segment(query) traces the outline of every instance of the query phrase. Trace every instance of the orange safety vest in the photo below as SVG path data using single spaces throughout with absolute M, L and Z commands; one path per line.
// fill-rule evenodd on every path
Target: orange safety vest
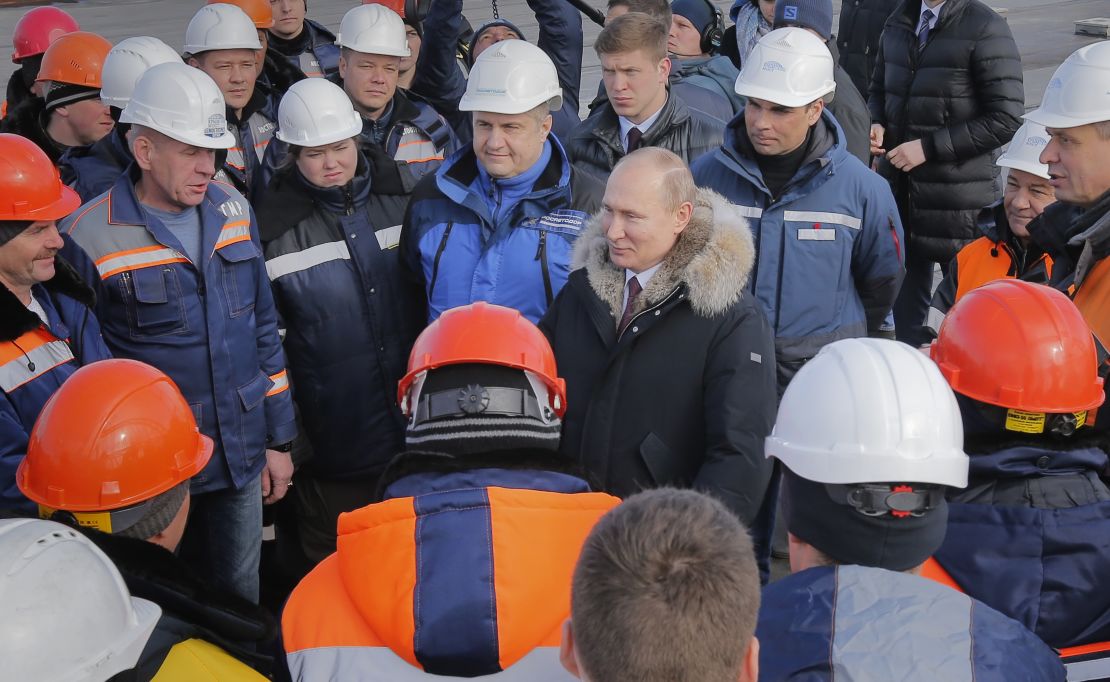
M 1110 641 L 1062 648 L 1057 650 L 1063 663 L 1069 670 L 1068 679 L 1080 679 L 1084 680 L 1105 679 L 1110 677 Z M 923 565 L 920 573 L 921 577 L 927 578 L 963 593 L 965 592 L 946 570 L 931 556 Z M 1072 672 L 1073 669 L 1077 671 L 1082 670 L 1082 676 Z M 1093 674 L 1098 676 L 1088 676 Z
M 997 242 L 987 237 L 981 237 L 960 250 L 957 256 L 957 288 L 954 303 L 971 290 L 995 280 L 1017 277 L 1024 273 L 1016 272 L 1014 256 L 1009 246 L 1003 242 Z M 1035 264 L 1043 261 L 1047 277 L 1051 276 L 1053 261 L 1047 254 L 1043 254 L 1036 262 L 1027 265 L 1027 269 L 1031 269 Z
M 1096 263 L 1093 269 L 1088 273 L 1074 293 L 1073 300 L 1091 329 L 1105 348 L 1110 341 L 1110 306 L 1110 271 L 1110 257 L 1106 257 Z

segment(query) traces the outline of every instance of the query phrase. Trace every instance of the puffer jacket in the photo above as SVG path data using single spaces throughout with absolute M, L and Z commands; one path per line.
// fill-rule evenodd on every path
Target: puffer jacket
M 308 77 L 327 77 L 337 74 L 339 69 L 340 48 L 335 44 L 336 36 L 321 24 L 306 18 L 303 24 L 303 31 L 298 37 L 290 41 L 280 39 L 271 33 L 269 37 L 269 45 L 291 65 Z
M 770 682 L 802 680 L 810 682 L 863 682 L 894 680 L 901 682 L 1002 682 L 1065 682 L 1065 669 L 1054 652 L 1021 624 L 973 598 L 928 579 L 868 566 L 813 567 L 778 580 L 764 588 L 756 632 L 760 645 L 759 680 Z
M 1042 437 L 1011 438 L 992 447 L 969 443 L 970 464 L 968 488 L 949 492 L 949 516 L 947 537 L 934 557 L 963 591 L 1024 624 L 1051 646 L 1059 648 L 1110 640 L 1110 595 L 1105 588 L 1104 576 L 1110 575 L 1110 489 L 1100 478 L 1109 465 L 1106 436 L 1098 433 L 1072 437 L 1072 442 L 1050 442 Z
M 575 272 L 539 326 L 549 339 L 568 391 L 560 451 L 581 464 L 608 492 L 624 497 L 643 489 L 665 486 L 696 487 L 719 498 L 746 524 L 752 524 L 765 501 L 773 463 L 764 457 L 763 444 L 773 425 L 776 401 L 771 330 L 755 299 L 744 289 L 756 256 L 750 231 L 738 209 L 711 191 L 699 190 L 690 222 L 637 299 L 632 320 L 621 334 L 616 327 L 624 312 L 625 272 L 610 261 L 600 214 L 594 218 L 574 248 Z
M 32 294 L 46 312 L 49 321 L 46 325 L 12 293 L 0 283 L 0 427 L 0 508 L 11 508 L 26 512 L 34 511 L 35 506 L 23 496 L 16 486 L 16 470 L 25 455 L 31 430 L 45 403 L 79 367 L 111 356 L 101 336 L 99 323 L 92 311 L 95 301 L 93 290 L 81 278 L 69 262 L 59 255 L 55 257 L 55 274 L 53 278 L 32 288 Z
M 582 543 L 597 520 L 620 501 L 608 495 L 590 492 L 585 481 L 561 472 L 491 469 L 403 477 L 391 484 L 383 501 L 340 516 L 338 527 L 338 551 L 319 564 L 293 591 L 282 614 L 283 645 L 291 677 L 298 682 L 329 680 L 386 682 L 476 679 L 500 682 L 569 682 L 574 679 L 557 662 L 562 625 L 569 615 L 571 577 Z
M 728 121 L 743 108 L 743 99 L 735 91 L 735 82 L 740 72 L 726 56 L 717 55 L 713 56 L 677 59 L 672 57 L 673 71 L 679 81 L 704 88 L 727 99 L 731 107 L 731 115 L 721 119 Z
M 900 5 L 900 0 L 845 0 L 841 5 L 841 11 L 835 45 L 839 48 L 839 64 L 850 77 L 858 92 L 866 96 L 869 92 L 880 40 L 886 22 L 891 15 Z
M 866 165 L 870 165 L 870 129 L 871 119 L 866 100 L 859 90 L 854 85 L 848 74 L 837 64 L 834 70 L 834 81 L 836 85 L 834 99 L 827 107 L 840 125 L 845 134 L 846 147 L 848 151 Z M 836 43 L 830 39 L 826 44 L 833 56 L 835 62 L 838 58 Z
M 1025 108 L 1021 58 L 1006 20 L 979 0 L 948 0 L 920 52 L 916 33 L 921 5 L 907 1 L 886 23 L 870 89 L 869 105 L 873 122 L 885 126 L 884 149 L 890 150 L 905 142 L 921 139 L 926 162 L 908 173 L 897 170 L 883 157 L 878 171 L 889 180 L 900 208 L 911 251 L 937 262 L 949 262 L 960 248 L 978 236 L 977 219 L 981 207 L 999 199 L 998 169 L 994 162 L 997 150 L 1014 136 Z
M 24 71 L 22 66 L 13 71 L 8 80 L 5 99 L 0 107 L 0 119 L 4 118 L 8 111 L 12 111 L 17 107 L 25 100 L 35 96 L 30 89 L 24 79 Z
M 130 125 L 117 123 L 116 127 L 108 134 L 92 145 L 68 148 L 58 161 L 59 170 L 63 181 L 77 192 L 84 203 L 108 190 L 134 160 L 125 137 Z
M 57 142 L 50 137 L 46 131 L 46 123 L 48 119 L 44 99 L 37 97 L 32 97 L 26 99 L 17 106 L 9 110 L 7 115 L 0 122 L 0 132 L 20 135 L 34 142 L 50 159 L 52 163 L 57 164 L 59 160 L 68 147 Z
M 410 287 L 401 279 L 397 246 L 400 230 L 374 190 L 366 159 L 359 157 L 358 173 L 347 186 L 324 189 L 311 185 L 294 166 L 276 176 L 257 206 L 266 266 L 285 333 L 284 348 L 303 428 L 315 454 L 302 468 L 315 477 L 377 477 L 391 459 L 403 449 L 404 422 L 396 403 L 396 385 L 405 373 L 409 350 L 423 323 L 417 301 L 410 300 Z
M 780 390 L 784 390 L 796 371 L 825 345 L 844 338 L 880 335 L 904 274 L 901 225 L 895 203 L 886 183 L 845 150 L 842 130 L 827 110 L 812 130 L 808 153 L 794 177 L 785 185 L 776 199 L 767 190 L 741 114 L 729 124 L 724 145 L 715 153 L 698 160 L 692 168 L 697 185 L 713 189 L 740 206 L 752 223 L 758 257 L 749 284 L 775 331 Z
M 669 92 L 658 117 L 642 137 L 641 146 L 661 147 L 672 151 L 689 164 L 702 155 L 717 148 L 723 141 L 725 122 L 688 107 L 680 98 Z M 607 178 L 616 164 L 626 153 L 621 139 L 618 116 L 607 100 L 576 128 L 565 144 L 571 162 L 603 180 Z
M 936 337 L 945 316 L 954 304 L 969 291 L 997 279 L 1014 278 L 1046 285 L 1053 271 L 1053 260 L 1033 241 L 1027 247 L 1011 232 L 1002 202 L 983 210 L 980 219 L 980 230 L 983 236 L 961 249 L 949 266 L 948 272 L 934 293 L 925 326 L 932 338 Z
M 200 206 L 203 263 L 192 263 L 176 236 L 143 209 L 134 190 L 141 171 L 133 164 L 108 192 L 90 201 L 59 225 L 88 256 L 86 267 L 78 272 L 97 289 L 97 312 L 106 342 L 116 356 L 144 361 L 162 370 L 175 381 L 191 408 L 202 433 L 214 439 L 215 447 L 207 467 L 191 479 L 194 494 L 240 488 L 255 480 L 266 466 L 265 447 L 291 442 L 297 433 L 273 299 L 261 251 L 254 214 L 245 198 L 232 188 L 212 181 Z
M 598 179 L 572 166 L 556 135 L 548 136 L 549 160 L 530 190 L 508 211 L 495 212 L 490 203 L 499 203 L 505 191 L 497 189 L 498 181 L 492 179 L 489 197 L 483 191 L 480 167 L 473 149 L 468 146 L 455 153 L 435 173 L 424 177 L 413 194 L 402 228 L 400 254 L 410 280 L 426 296 L 429 323 L 447 309 L 481 300 L 517 309 L 534 323 L 540 319 L 565 283 L 570 269 L 571 249 L 589 215 L 599 208 L 604 189 Z

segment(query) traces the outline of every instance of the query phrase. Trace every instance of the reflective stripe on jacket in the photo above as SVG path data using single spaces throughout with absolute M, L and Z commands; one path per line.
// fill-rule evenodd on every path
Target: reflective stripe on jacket
M 171 376 L 189 402 L 202 432 L 214 439 L 216 448 L 207 467 L 191 481 L 194 494 L 240 486 L 255 479 L 265 466 L 265 447 L 291 441 L 296 431 L 284 357 L 277 331 L 276 313 L 251 208 L 244 197 L 229 186 L 211 182 L 200 205 L 203 264 L 190 263 L 178 239 L 157 219 L 147 215 L 135 195 L 133 181 L 139 170 L 134 166 L 105 194 L 84 205 L 62 223 L 62 228 L 93 260 L 85 277 L 98 283 L 97 311 L 107 343 L 116 355 L 148 362 Z
M 408 485 L 427 492 L 389 499 L 340 516 L 338 551 L 315 568 L 292 592 L 281 619 L 284 647 L 293 680 L 438 680 L 443 675 L 495 680 L 571 680 L 556 662 L 561 626 L 569 614 L 571 576 L 581 546 L 596 520 L 620 501 L 613 496 L 589 492 L 585 483 L 576 477 L 543 471 L 483 469 L 431 476 L 420 474 L 408 478 Z

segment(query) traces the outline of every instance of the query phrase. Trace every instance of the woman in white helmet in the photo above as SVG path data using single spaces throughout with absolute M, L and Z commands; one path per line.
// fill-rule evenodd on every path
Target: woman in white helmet
M 1054 188 L 1050 181 L 1048 166 L 1040 162 L 1039 158 L 1050 139 L 1045 127 L 1027 120 L 1014 136 L 1007 150 L 995 164 L 1006 171 L 1005 190 L 1002 200 L 984 209 L 980 215 L 979 228 L 983 236 L 961 249 L 951 262 L 947 274 L 933 296 L 925 327 L 931 338 L 935 338 L 941 323 L 950 308 L 966 293 L 991 281 L 1003 278 L 1016 278 L 1037 283 L 1047 283 L 1052 273 L 1053 259 L 1032 241 L 1026 226 L 1056 200 Z
M 335 551 L 337 515 L 370 503 L 378 476 L 392 457 L 403 449 L 403 421 L 394 399 L 397 383 L 405 373 L 409 349 L 421 327 L 420 304 L 409 299 L 410 289 L 401 278 L 396 248 L 400 232 L 383 203 L 391 198 L 377 194 L 369 163 L 357 144 L 364 124 L 343 89 L 324 79 L 307 79 L 294 84 L 279 105 L 277 138 L 289 146 L 289 153 L 256 205 L 269 277 L 286 332 L 284 346 L 306 441 L 314 456 L 300 469 L 294 494 L 301 546 L 312 565 Z

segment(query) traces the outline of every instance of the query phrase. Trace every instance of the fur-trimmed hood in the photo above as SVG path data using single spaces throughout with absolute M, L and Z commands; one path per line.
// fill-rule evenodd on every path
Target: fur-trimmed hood
M 38 315 L 25 306 L 15 295 L 4 286 L 0 284 L 0 342 L 18 339 L 22 335 L 39 327 L 41 321 Z M 93 291 L 82 279 L 73 267 L 60 255 L 55 255 L 55 276 L 43 284 L 48 292 L 69 296 L 89 308 L 95 306 L 95 296 Z
M 663 301 L 680 284 L 685 285 L 691 307 L 699 316 L 712 317 L 723 313 L 739 300 L 747 283 L 755 258 L 755 248 L 748 222 L 739 212 L 739 208 L 711 190 L 698 189 L 690 221 L 636 303 L 634 313 Z M 585 267 L 590 287 L 609 307 L 618 321 L 622 316 L 625 272 L 609 260 L 607 243 L 600 212 L 593 216 L 574 247 L 572 270 Z

